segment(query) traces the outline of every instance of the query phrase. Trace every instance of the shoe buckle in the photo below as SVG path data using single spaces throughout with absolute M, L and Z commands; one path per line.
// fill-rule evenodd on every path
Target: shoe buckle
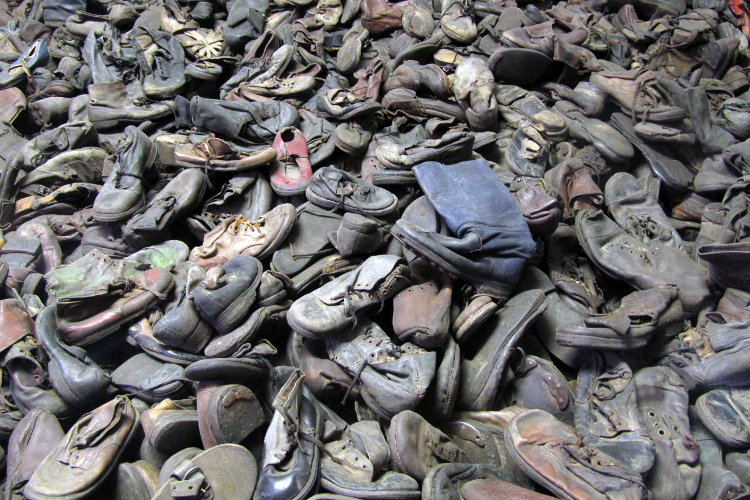
M 203 474 L 199 472 L 192 476 L 192 478 L 174 482 L 170 484 L 170 493 L 173 498 L 178 498 L 188 500 L 200 500 L 213 498 L 213 494 L 205 482 L 205 478 Z

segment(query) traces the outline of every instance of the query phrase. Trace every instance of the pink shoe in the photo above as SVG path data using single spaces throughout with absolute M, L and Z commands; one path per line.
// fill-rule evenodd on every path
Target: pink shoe
M 313 174 L 308 155 L 307 142 L 301 131 L 293 127 L 288 127 L 279 131 L 272 146 L 277 152 L 277 158 L 272 164 L 270 175 L 270 182 L 274 191 L 281 196 L 290 196 L 304 194 Z

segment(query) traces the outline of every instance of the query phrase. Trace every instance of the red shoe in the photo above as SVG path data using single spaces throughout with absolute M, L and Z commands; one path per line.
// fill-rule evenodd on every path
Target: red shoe
M 290 196 L 304 194 L 313 174 L 311 165 L 309 160 L 307 142 L 301 131 L 293 127 L 288 127 L 279 131 L 272 146 L 277 152 L 277 158 L 272 164 L 270 172 L 270 182 L 274 191 L 281 196 Z
M 727 5 L 730 9 L 737 17 L 737 24 L 738 26 L 746 36 L 750 36 L 750 9 L 744 0 L 727 0 Z

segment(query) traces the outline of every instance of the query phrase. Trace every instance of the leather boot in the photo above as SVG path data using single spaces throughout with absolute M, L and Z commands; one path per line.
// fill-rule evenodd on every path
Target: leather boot
M 126 219 L 145 203 L 145 197 L 143 181 L 144 173 L 152 164 L 156 156 L 156 149 L 148 136 L 134 126 L 129 126 L 125 132 L 125 138 L 118 145 L 116 162 L 111 173 L 94 203 L 94 217 L 98 220 L 104 222 L 116 222 Z

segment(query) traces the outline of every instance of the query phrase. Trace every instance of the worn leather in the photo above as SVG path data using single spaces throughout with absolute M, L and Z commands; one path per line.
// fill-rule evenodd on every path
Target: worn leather
M 388 255 L 377 255 L 369 258 L 355 270 L 347 273 L 333 280 L 312 292 L 296 300 L 287 313 L 287 321 L 294 330 L 306 337 L 314 339 L 322 339 L 343 331 L 347 328 L 356 325 L 358 316 L 367 309 L 380 304 L 408 285 L 410 270 L 399 257 Z
M 655 461 L 647 485 L 652 494 L 661 498 L 669 498 L 677 500 L 686 500 L 693 497 L 697 491 L 701 476 L 701 465 L 699 459 L 699 446 L 691 434 L 688 418 L 688 394 L 682 381 L 673 371 L 665 367 L 649 367 L 638 371 L 635 375 L 634 381 L 639 410 L 647 431 L 655 447 Z
M 339 333 L 326 339 L 326 347 L 330 359 L 340 365 L 354 378 L 359 372 L 360 393 L 369 407 L 379 415 L 389 418 L 401 411 L 414 409 L 419 402 L 424 397 L 435 372 L 436 354 L 409 343 L 397 346 L 391 341 L 379 325 L 363 318 L 357 322 L 352 330 Z
M 23 493 L 28 499 L 41 500 L 67 495 L 71 498 L 81 498 L 95 489 L 114 468 L 136 429 L 137 413 L 129 399 L 123 395 L 116 398 L 82 417 L 69 431 L 59 445 L 52 449 L 36 470 L 27 484 Z

